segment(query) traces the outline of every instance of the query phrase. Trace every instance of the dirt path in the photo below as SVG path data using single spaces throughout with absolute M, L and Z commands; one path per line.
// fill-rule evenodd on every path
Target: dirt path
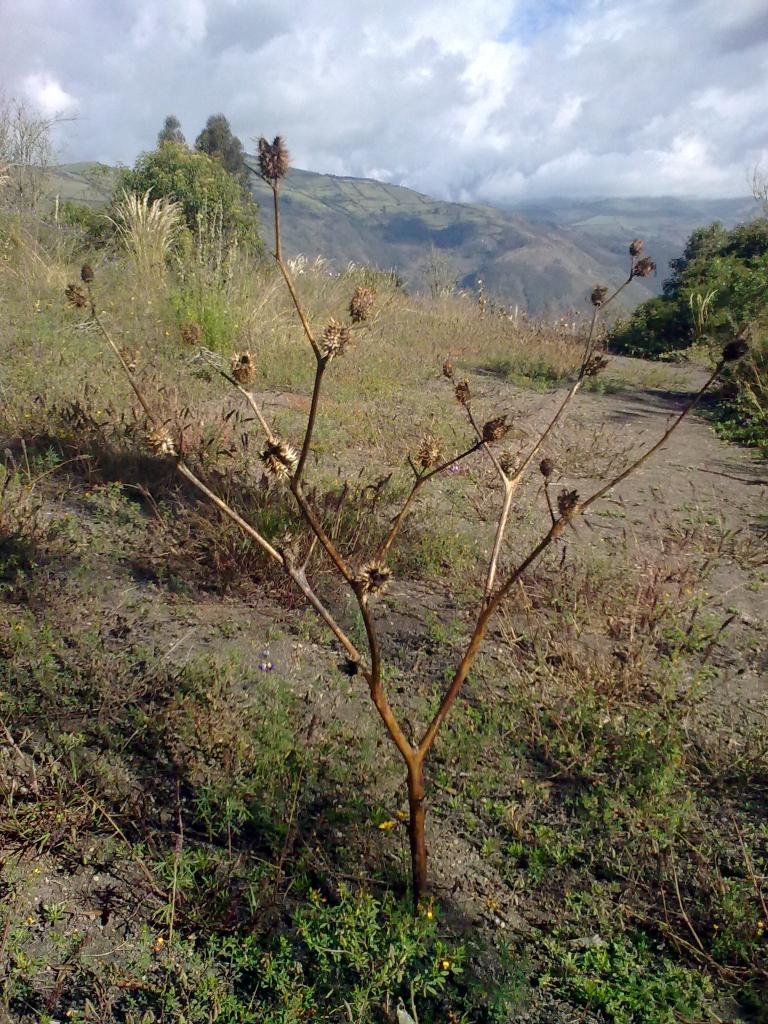
M 711 698 L 723 707 L 748 705 L 754 709 L 768 697 L 768 465 L 747 449 L 721 441 L 703 416 L 689 415 L 667 444 L 639 472 L 622 483 L 604 504 L 603 514 L 590 517 L 592 529 L 588 541 L 629 530 L 640 548 L 666 551 L 670 531 L 681 545 L 711 559 L 712 570 L 706 590 L 713 609 L 729 624 L 715 656 L 722 672 Z M 573 458 L 570 442 L 573 430 L 583 443 L 593 434 L 603 445 L 603 452 L 595 451 L 595 462 L 603 455 L 600 475 L 620 469 L 624 459 L 654 442 L 707 379 L 707 371 L 696 366 L 654 366 L 644 361 L 615 357 L 606 374 L 607 393 L 586 393 L 578 397 L 570 422 L 561 429 L 558 441 L 566 470 L 563 482 L 586 494 L 599 481 L 590 467 Z M 570 475 L 567 471 L 569 461 L 576 466 Z

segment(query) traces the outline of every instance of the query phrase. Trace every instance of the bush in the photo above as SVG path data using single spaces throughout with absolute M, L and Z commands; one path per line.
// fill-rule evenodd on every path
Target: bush
M 718 432 L 728 440 L 757 448 L 764 457 L 768 457 L 768 315 L 762 321 L 754 325 L 750 353 L 727 371 L 721 400 L 715 413 Z
M 637 356 L 655 357 L 670 351 L 686 348 L 705 337 L 720 344 L 736 325 L 759 318 L 768 307 L 768 295 L 765 284 L 768 273 L 768 219 L 762 218 L 727 231 L 719 222 L 692 233 L 681 258 L 670 262 L 672 274 L 664 284 L 663 294 L 638 306 L 629 319 L 616 324 L 609 337 L 609 345 L 615 351 Z M 702 304 L 706 306 L 705 315 L 701 316 Z
M 108 244 L 114 234 L 115 227 L 108 218 L 103 208 L 80 204 L 70 201 L 66 201 L 61 204 L 59 211 L 59 223 L 72 228 L 81 235 L 83 248 L 101 248 Z
M 151 189 L 151 199 L 166 197 L 180 204 L 185 223 L 192 235 L 198 237 L 210 230 L 211 221 L 216 221 L 226 242 L 235 241 L 253 253 L 260 253 L 263 247 L 258 233 L 258 207 L 244 191 L 240 182 L 223 168 L 220 162 L 199 151 L 193 151 L 175 143 L 165 143 L 156 150 L 141 155 L 133 168 L 124 173 L 116 191 L 116 198 L 122 196 L 123 190 L 143 194 Z

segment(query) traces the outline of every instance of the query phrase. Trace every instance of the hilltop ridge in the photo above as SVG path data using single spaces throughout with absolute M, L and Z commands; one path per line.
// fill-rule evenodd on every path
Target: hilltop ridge
M 351 262 L 396 269 L 411 287 L 423 287 L 425 267 L 432 254 L 459 287 L 475 289 L 480 277 L 489 295 L 534 315 L 560 313 L 569 307 L 584 308 L 593 284 L 619 285 L 626 272 L 626 243 L 635 236 L 643 237 L 659 268 L 658 276 L 636 282 L 626 302 L 631 306 L 660 291 L 668 261 L 680 253 L 691 230 L 718 218 L 728 226 L 758 215 L 758 205 L 751 199 L 700 200 L 640 198 L 535 200 L 507 207 L 439 200 L 406 187 L 370 179 L 329 175 L 292 167 L 282 189 L 284 248 L 288 255 L 322 256 L 341 269 Z M 92 205 L 107 202 L 118 171 L 103 164 L 82 162 L 58 166 L 51 173 L 51 189 L 63 198 Z M 254 157 L 249 157 L 251 191 L 260 205 L 265 237 L 272 231 L 271 197 L 267 187 L 253 171 Z

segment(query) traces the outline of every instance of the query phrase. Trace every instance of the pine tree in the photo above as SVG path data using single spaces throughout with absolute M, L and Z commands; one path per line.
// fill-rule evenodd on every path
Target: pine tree
M 168 142 L 184 146 L 186 145 L 186 141 L 182 131 L 178 118 L 172 114 L 166 117 L 163 128 L 158 135 L 158 146 Z
M 228 121 L 225 115 L 219 113 L 209 117 L 204 128 L 197 138 L 195 144 L 196 149 L 220 160 L 225 169 L 234 176 L 243 177 L 246 171 L 243 147 L 241 141 L 232 132 Z

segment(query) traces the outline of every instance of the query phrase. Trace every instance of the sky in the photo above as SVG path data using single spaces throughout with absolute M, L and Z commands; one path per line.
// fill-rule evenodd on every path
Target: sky
M 446 0 L 37 0 L 0 0 L 0 93 L 28 102 L 47 114 L 68 117 L 56 130 L 60 159 L 132 164 L 140 151 L 152 149 L 166 114 L 175 113 L 191 143 L 211 113 L 223 112 L 250 153 L 256 136 L 284 135 L 296 166 L 323 172 L 371 177 L 411 187 L 441 198 L 502 203 L 556 196 L 670 195 L 716 197 L 746 195 L 749 172 L 760 162 L 768 170 L 768 2 L 762 0 Z

